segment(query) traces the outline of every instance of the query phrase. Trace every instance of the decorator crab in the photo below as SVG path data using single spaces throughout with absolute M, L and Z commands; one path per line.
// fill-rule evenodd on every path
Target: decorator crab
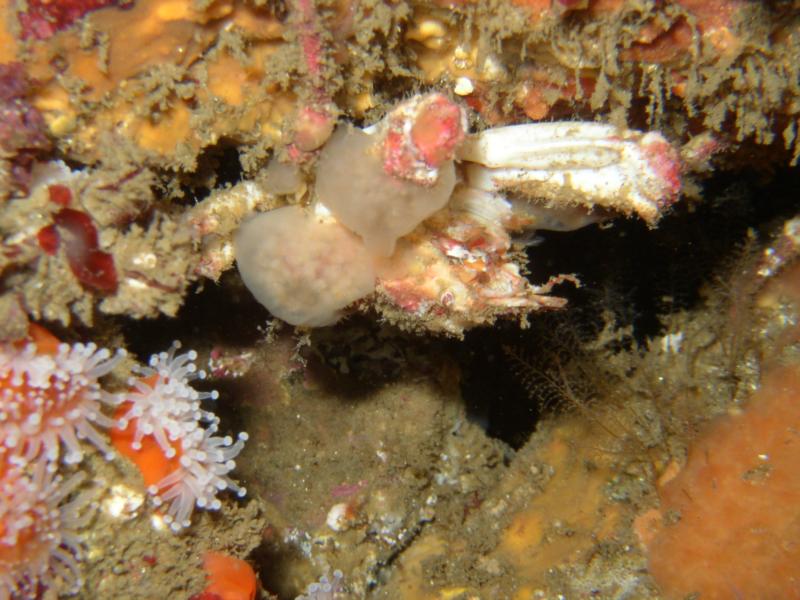
M 363 130 L 339 124 L 319 153 L 310 194 L 297 193 L 288 203 L 278 197 L 287 191 L 247 182 L 198 206 L 191 220 L 202 232 L 211 276 L 229 266 L 234 255 L 246 286 L 277 317 L 297 326 L 324 326 L 337 321 L 348 309 L 375 310 L 384 318 L 405 328 L 461 335 L 464 330 L 504 316 L 522 317 L 537 309 L 562 307 L 566 300 L 549 295 L 554 284 L 567 280 L 578 283 L 573 275 L 557 275 L 539 286 L 525 279 L 517 261 L 525 256 L 514 246 L 512 235 L 538 229 L 571 230 L 619 215 L 636 215 L 653 226 L 680 193 L 680 163 L 677 152 L 660 134 L 631 131 L 604 124 L 580 122 L 536 123 L 495 128 L 468 135 L 464 108 L 437 92 L 413 97 L 389 112 L 383 120 Z M 233 204 L 242 216 L 255 209 L 270 208 L 243 221 L 231 243 L 219 226 L 221 207 Z M 275 162 L 269 169 L 293 169 Z

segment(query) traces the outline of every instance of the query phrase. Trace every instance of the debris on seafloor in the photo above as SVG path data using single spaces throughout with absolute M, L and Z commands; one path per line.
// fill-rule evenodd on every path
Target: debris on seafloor
M 288 0 L 0 0 L 0 600 L 66 597 L 200 600 L 272 598 L 660 598 L 798 595 L 790 528 L 797 521 L 793 400 L 797 389 L 798 345 L 796 164 L 800 155 L 800 34 L 797 2 L 724 0 L 426 0 Z M 199 350 L 179 353 L 176 338 Z

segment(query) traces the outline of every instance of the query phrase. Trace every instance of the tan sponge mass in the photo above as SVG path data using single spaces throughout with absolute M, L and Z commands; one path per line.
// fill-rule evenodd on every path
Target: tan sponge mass
M 392 256 L 397 239 L 411 232 L 421 222 L 446 205 L 455 185 L 455 169 L 452 161 L 441 165 L 437 182 L 432 186 L 425 186 L 388 175 L 384 170 L 380 148 L 371 135 L 347 126 L 339 126 L 322 151 L 318 167 L 316 190 L 320 200 L 347 228 L 361 236 L 369 250 L 384 257 Z
M 332 324 L 339 319 L 341 309 L 372 292 L 375 286 L 375 271 L 372 257 L 358 237 L 337 223 L 322 220 L 299 206 L 288 206 L 257 215 L 245 222 L 239 229 L 235 238 L 235 251 L 239 272 L 245 284 L 258 301 L 276 317 L 296 326 L 318 327 Z

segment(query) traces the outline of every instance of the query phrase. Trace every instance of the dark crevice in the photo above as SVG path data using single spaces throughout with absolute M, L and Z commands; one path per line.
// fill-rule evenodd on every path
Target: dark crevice
M 575 355 L 585 340 L 591 339 L 603 328 L 603 312 L 610 311 L 618 326 L 633 326 L 632 345 L 662 333 L 662 317 L 672 312 L 699 307 L 706 289 L 728 273 L 740 258 L 751 232 L 766 242 L 783 221 L 797 213 L 796 186 L 799 169 L 785 169 L 766 182 L 755 172 L 722 173 L 705 182 L 702 202 L 683 201 L 652 230 L 637 219 L 620 219 L 605 228 L 595 226 L 568 233 L 540 232 L 538 243 L 528 250 L 531 282 L 542 283 L 557 273 L 575 273 L 583 283 L 579 289 L 567 284 L 559 285 L 552 294 L 567 298 L 570 304 L 560 313 L 535 313 L 530 316 L 531 328 L 522 330 L 513 322 L 471 331 L 456 350 L 462 370 L 462 392 L 472 419 L 484 426 L 487 434 L 518 448 L 530 437 L 542 413 L 555 408 L 542 405 L 542 398 L 550 396 L 550 390 L 532 390 L 525 386 L 504 348 L 509 347 L 531 358 L 535 364 L 548 356 Z M 552 335 L 555 330 L 575 333 L 568 335 Z

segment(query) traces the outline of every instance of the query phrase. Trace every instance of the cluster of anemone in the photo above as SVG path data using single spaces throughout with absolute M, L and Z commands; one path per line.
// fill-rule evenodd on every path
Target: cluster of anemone
M 108 350 L 99 350 L 95 345 L 61 344 L 40 329 L 34 329 L 36 343 L 0 345 L 0 599 L 30 595 L 41 585 L 71 590 L 79 589 L 81 582 L 77 563 L 81 549 L 77 533 L 89 517 L 87 492 L 75 493 L 83 478 L 82 473 L 74 473 L 65 480 L 58 472 L 60 463 L 75 465 L 84 459 L 80 439 L 87 440 L 110 458 L 112 451 L 97 428 L 113 426 L 113 421 L 102 412 L 102 404 L 114 404 L 113 396 L 100 387 L 98 379 L 112 370 L 124 356 L 122 351 L 112 357 Z
M 330 578 L 327 573 L 322 575 L 318 581 L 307 586 L 305 593 L 297 597 L 296 600 L 336 600 L 343 597 L 346 593 L 346 589 L 344 585 L 344 577 L 342 571 L 336 569 Z
M 79 468 L 88 442 L 110 460 L 118 452 L 136 460 L 148 444 L 162 453 L 157 479 L 142 471 L 156 507 L 166 503 L 164 519 L 176 531 L 188 525 L 194 506 L 217 510 L 221 505 L 216 493 L 229 488 L 242 497 L 245 491 L 228 476 L 247 436 L 241 433 L 237 441 L 216 435 L 219 419 L 200 405 L 203 400 L 217 398 L 216 392 L 197 392 L 188 383 L 204 374 L 196 370 L 194 351 L 176 356 L 177 343 L 169 352 L 153 356 L 149 367 L 136 369 L 141 379 L 132 380 L 128 392 L 110 393 L 98 381 L 120 364 L 126 352 L 111 353 L 92 344 L 62 344 L 42 328 L 33 325 L 28 342 L 0 344 L 0 599 L 34 596 L 45 588 L 73 592 L 82 587 L 79 565 L 82 549 L 79 532 L 93 516 L 90 506 L 94 491 L 83 484 L 86 476 Z M 101 430 L 109 430 L 113 445 L 108 443 Z M 134 431 L 129 443 L 125 435 Z
M 205 372 L 197 370 L 195 362 L 197 354 L 193 351 L 175 355 L 180 343 L 175 342 L 169 351 L 151 356 L 148 367 L 135 368 L 139 377 L 130 379 L 131 390 L 121 396 L 121 403 L 117 411 L 119 423 L 111 435 L 116 447 L 139 465 L 155 505 L 169 504 L 163 518 L 175 532 L 188 527 L 194 507 L 216 510 L 222 507 L 216 493 L 229 489 L 242 498 L 246 490 L 237 484 L 228 475 L 235 467 L 234 459 L 241 451 L 247 438 L 247 433 L 240 433 L 235 441 L 230 436 L 218 437 L 219 418 L 212 412 L 202 409 L 201 401 L 218 397 L 217 391 L 201 392 L 189 385 L 192 380 L 205 378 Z M 139 459 L 144 453 L 163 457 L 154 467 L 151 461 L 146 469 Z
M 0 521 L 2 528 L 0 535 L 0 599 L 35 597 L 40 587 L 59 588 L 73 593 L 82 586 L 78 562 L 81 552 L 79 531 L 92 515 L 87 509 L 91 492 L 74 493 L 84 479 L 82 472 L 76 473 L 67 479 L 49 470 L 45 461 L 37 461 L 28 469 L 4 463 L 1 481 L 2 491 L 0 495 Z

